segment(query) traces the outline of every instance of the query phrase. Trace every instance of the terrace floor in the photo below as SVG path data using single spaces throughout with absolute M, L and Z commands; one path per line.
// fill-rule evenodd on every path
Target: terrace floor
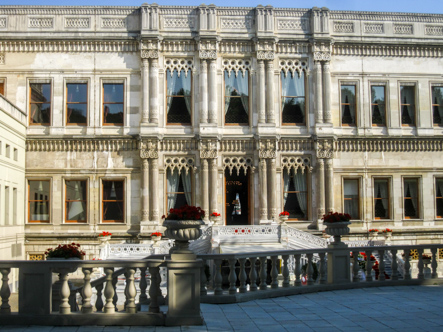
M 71 327 L 37 326 L 0 326 L 0 332 L 11 331 L 17 332 L 22 331 L 67 331 L 71 332 L 126 331 L 240 331 L 248 332 L 263 331 L 269 332 L 276 331 L 347 331 L 357 332 L 362 331 L 443 331 L 443 286 L 394 286 L 386 287 L 322 292 L 260 300 L 236 304 L 215 305 L 211 304 L 201 304 L 201 309 L 205 324 L 201 326 L 161 327 L 113 327 L 93 326 Z

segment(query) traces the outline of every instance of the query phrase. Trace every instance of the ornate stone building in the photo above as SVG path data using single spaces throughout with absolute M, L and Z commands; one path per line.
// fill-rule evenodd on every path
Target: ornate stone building
M 325 8 L 293 9 L 258 6 L 254 8 L 233 8 L 202 5 L 198 7 L 173 7 L 144 4 L 140 7 L 46 7 L 0 6 L 0 79 L 5 88 L 5 96 L 28 115 L 26 147 L 26 206 L 24 214 L 28 255 L 41 253 L 47 245 L 66 239 L 80 240 L 92 254 L 93 242 L 100 231 L 111 231 L 118 240 L 134 241 L 160 228 L 162 215 L 170 208 L 186 203 L 201 206 L 205 211 L 222 213 L 225 225 L 259 224 L 273 221 L 283 209 L 290 213 L 289 223 L 296 227 L 321 229 L 321 215 L 330 211 L 343 211 L 352 214 L 352 235 L 363 239 L 370 228 L 393 228 L 396 241 L 414 243 L 440 241 L 443 221 L 443 15 L 334 11 Z

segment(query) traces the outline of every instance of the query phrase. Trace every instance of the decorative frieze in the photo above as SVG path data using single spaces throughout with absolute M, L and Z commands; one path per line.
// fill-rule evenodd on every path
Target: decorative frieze
M 427 25 L 425 27 L 425 35 L 438 36 L 443 36 L 443 26 L 439 26 Z
M 163 40 L 160 46 L 161 51 L 164 52 L 178 53 L 193 52 L 196 50 L 196 46 L 194 42 L 195 41 L 187 40 Z
M 247 41 L 222 41 L 220 44 L 220 53 L 236 54 L 240 54 L 251 53 L 253 50 L 253 45 L 251 42 Z
M 5 17 L 0 17 L 0 29 L 5 29 L 7 26 L 7 18 Z
M 398 57 L 424 57 L 441 58 L 443 55 L 443 48 L 438 46 L 418 46 L 410 45 L 412 46 L 380 45 L 363 45 L 341 44 L 333 44 L 333 55 L 366 56 Z
M 191 59 L 165 59 L 165 63 L 164 65 L 165 73 L 169 68 L 171 77 L 172 77 L 174 70 L 177 70 L 178 77 L 180 77 L 181 71 L 182 70 L 184 70 L 185 76 L 187 77 L 189 71 L 193 69 L 193 60 Z
M 282 171 L 285 171 L 289 174 L 292 168 L 296 173 L 298 169 L 301 169 L 302 174 L 303 173 L 307 170 L 310 174 L 312 172 L 313 168 L 311 165 L 311 160 L 310 156 L 282 156 L 281 161 L 281 165 Z
M 314 52 L 314 60 L 317 61 L 330 61 L 331 59 L 331 53 L 329 52 Z
M 225 156 L 223 159 L 223 169 L 229 169 L 230 176 L 235 168 L 237 175 L 240 175 L 240 171 L 243 170 L 244 174 L 247 175 L 248 168 L 249 169 L 253 172 L 255 171 L 255 167 L 253 165 L 253 159 L 252 157 L 244 156 L 246 157 L 241 156 L 241 157 L 237 156 L 231 157 Z
M 108 29 L 122 29 L 126 28 L 126 17 L 119 18 L 111 17 L 105 17 L 101 19 L 101 28 Z
M 237 18 L 238 17 L 232 18 L 221 18 L 220 25 L 221 25 L 221 29 L 231 30 L 250 29 L 251 29 L 253 24 L 251 23 L 253 22 L 252 17 L 245 16 L 247 17 L 243 17 Z
M 0 6 L 0 15 L 125 15 L 138 14 L 140 7 L 119 6 L 105 7 L 94 7 L 90 6 L 76 7 L 66 7 L 60 6 L 48 7 L 26 6 L 16 6 L 12 7 Z
M 4 65 L 5 63 L 5 53 L 0 53 L 0 65 Z
M 222 140 L 220 144 L 220 151 L 223 152 L 239 152 L 243 153 L 251 151 L 253 151 L 255 146 L 255 141 L 251 140 L 245 140 L 225 139 L 227 140 Z
M 64 53 L 71 52 L 69 53 L 80 52 L 135 52 L 139 50 L 139 46 L 137 41 L 107 41 L 103 40 L 97 41 L 73 40 L 51 41 L 53 40 L 37 41 L 32 40 L 22 41 L 0 41 L 0 52 L 47 52 L 58 53 L 62 52 Z
M 202 59 L 217 59 L 217 53 L 219 40 L 206 40 L 204 41 L 199 41 L 197 45 L 197 46 L 199 53 L 199 58 Z
M 373 34 L 384 34 L 384 24 L 382 23 L 365 23 L 364 26 L 364 33 Z
M 277 19 L 277 29 L 280 30 L 285 30 L 309 32 L 309 20 L 307 19 L 300 18 L 298 19 Z
M 139 146 L 140 154 L 140 158 L 145 159 L 143 158 L 158 159 L 158 150 L 159 141 L 157 140 L 148 140 L 144 141 L 140 141 Z
M 225 59 L 223 62 L 222 67 L 223 65 L 223 70 L 225 70 L 228 72 L 228 76 L 230 76 L 232 72 L 234 72 L 236 77 L 240 71 L 241 72 L 243 77 L 245 76 L 246 72 L 251 70 L 251 63 L 249 60 L 241 59 Z
M 272 159 L 276 158 L 277 146 L 277 140 L 271 139 L 263 139 L 258 142 L 259 158 Z
M 189 152 L 194 151 L 198 149 L 198 143 L 196 140 L 190 139 L 164 139 L 160 141 L 159 142 L 159 150 L 165 152 Z
M 318 140 L 316 143 L 316 154 L 317 158 L 333 158 L 334 146 L 332 141 L 330 140 Z
M 90 18 L 88 17 L 66 17 L 65 20 L 64 27 L 68 29 L 86 29 L 90 27 Z
M 138 147 L 137 141 L 133 139 L 60 139 L 27 139 L 26 144 L 26 151 L 33 152 L 65 152 L 69 151 L 82 152 L 92 152 L 96 151 L 100 152 L 105 151 L 136 151 Z
M 257 59 L 260 60 L 273 60 L 275 56 L 275 53 L 272 51 L 258 51 L 257 54 Z
M 141 42 L 141 58 L 158 58 L 159 50 L 159 44 L 160 44 L 159 40 L 146 40 Z
M 333 31 L 337 33 L 354 33 L 354 23 L 352 22 L 334 21 L 333 24 Z
M 278 150 L 284 152 L 294 152 L 307 151 L 311 151 L 314 149 L 313 142 L 311 139 L 282 139 L 278 141 Z
M 338 152 L 439 152 L 443 151 L 443 139 L 420 139 L 416 138 L 406 139 L 394 139 L 384 138 L 382 139 L 363 140 L 353 139 L 338 139 L 334 145 L 334 149 Z
M 201 159 L 212 158 L 217 158 L 218 156 L 218 151 L 217 147 L 218 145 L 216 140 L 201 140 L 200 143 L 200 149 L 199 147 L 200 153 L 200 157 Z
M 187 17 L 165 16 L 166 17 L 162 17 L 163 21 L 163 28 L 168 29 L 186 29 L 195 30 L 196 24 L 196 17 L 192 16 Z
M 28 28 L 29 28 L 50 29 L 54 27 L 54 18 L 50 17 L 29 17 L 28 20 Z
M 394 34 L 406 34 L 411 35 L 414 33 L 412 24 L 394 24 L 393 26 L 393 30 Z
M 276 53 L 281 54 L 286 54 L 290 55 L 299 54 L 307 54 L 309 51 L 309 44 L 307 43 L 293 42 L 284 42 L 280 41 L 280 42 L 276 44 Z
M 284 72 L 285 76 L 287 76 L 289 71 L 294 77 L 296 73 L 300 75 L 302 71 L 307 71 L 308 69 L 308 64 L 307 60 L 290 60 L 281 59 L 279 63 L 280 67 L 280 71 Z
M 393 21 L 408 22 L 443 23 L 443 15 L 439 14 L 411 14 L 393 13 L 391 14 L 383 12 L 362 12 L 356 11 L 350 12 L 330 11 L 330 19 L 343 20 L 370 21 Z
M 195 162 L 194 157 L 176 157 L 166 156 L 165 159 L 165 170 L 166 172 L 169 168 L 172 174 L 176 168 L 177 169 L 179 174 L 184 170 L 187 175 L 191 169 L 194 173 L 197 169 L 195 166 Z

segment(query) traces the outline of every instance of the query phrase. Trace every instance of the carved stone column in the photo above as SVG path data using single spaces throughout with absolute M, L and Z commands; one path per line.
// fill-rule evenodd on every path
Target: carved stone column
M 276 188 L 276 159 L 277 141 L 274 139 L 263 139 L 259 141 L 260 174 L 261 187 L 262 191 L 261 192 L 267 201 L 267 203 L 263 203 L 260 208 L 260 216 L 261 220 L 268 219 L 276 219 L 277 215 Z M 262 217 L 262 205 L 265 210 L 267 207 L 267 213 L 266 217 Z
M 268 199 L 269 219 L 275 221 L 277 220 L 277 204 L 276 199 L 277 201 L 276 194 L 276 162 L 275 158 L 272 158 L 267 160 L 268 166 Z
M 266 61 L 266 107 L 267 119 L 267 123 L 275 123 L 274 99 L 274 73 L 273 60 Z
M 259 167 L 260 183 L 260 191 L 259 195 L 260 213 L 260 221 L 263 221 L 268 219 L 267 195 L 267 164 L 266 159 L 260 159 L 260 164 L 259 162 L 260 168 Z
M 327 61 L 323 63 L 323 119 L 324 123 L 332 123 L 332 118 L 330 106 L 331 90 L 331 83 L 330 66 L 329 61 Z
M 152 158 L 150 164 L 151 162 L 151 170 L 150 168 L 151 174 L 150 176 L 151 180 L 150 193 L 151 193 L 150 197 L 151 201 L 150 202 L 151 212 L 152 218 L 151 216 L 151 221 L 156 222 L 158 222 L 159 218 L 158 198 L 160 194 L 159 190 L 158 181 L 159 172 L 158 167 L 158 158 Z
M 142 222 L 148 222 L 149 220 L 149 196 L 150 198 L 149 191 L 149 162 L 147 158 L 143 158 L 145 159 L 142 159 L 142 180 L 141 195 L 142 199 L 141 202 Z
M 318 203 L 317 210 L 317 220 L 315 220 L 307 227 L 310 229 L 319 229 L 318 224 L 321 219 L 325 213 L 325 192 L 324 188 L 325 188 L 324 184 L 325 182 L 324 163 L 324 159 L 318 159 L 317 161 L 318 165 L 317 170 L 317 185 L 315 186 L 317 190 L 317 196 L 318 200 L 317 205 Z
M 209 77 L 208 84 L 209 106 L 209 123 L 213 123 L 216 124 L 217 122 L 217 98 L 216 75 L 216 61 L 215 59 L 211 59 L 209 63 Z
M 334 211 L 333 210 L 333 158 L 328 158 L 330 159 L 326 159 L 325 180 L 325 189 L 326 209 L 326 213 Z
M 206 213 L 205 220 L 207 220 L 209 216 L 209 194 L 208 190 L 209 186 L 208 163 L 208 159 L 205 158 L 201 160 L 202 168 L 202 177 L 201 181 L 202 193 L 202 208 Z
M 316 123 L 322 123 L 323 121 L 323 105 L 322 101 L 323 97 L 322 84 L 322 73 L 321 62 L 319 61 L 315 61 L 314 68 L 315 66 L 315 89 L 314 93 L 315 97 L 315 113 Z
M 201 99 L 200 108 L 201 112 L 200 117 L 200 123 L 207 123 L 208 115 L 208 83 L 207 66 L 207 62 L 204 58 L 201 61 L 200 83 L 200 87 Z
M 150 75 L 150 114 L 149 118 L 151 123 L 158 123 L 159 106 L 158 85 L 158 58 L 152 58 L 151 60 Z
M 265 70 L 264 61 L 262 60 L 258 60 L 258 92 L 257 90 L 258 101 L 257 105 L 258 109 L 258 117 L 259 115 L 258 122 L 261 123 L 265 123 L 266 121 L 266 106 L 265 104 L 266 100 L 265 79 Z
M 147 58 L 143 58 L 142 61 L 142 73 L 141 77 L 142 89 L 141 94 L 142 92 L 142 123 L 149 123 L 149 61 Z
M 217 158 L 211 158 L 210 161 L 210 215 L 214 212 L 218 212 L 217 205 L 217 189 L 218 191 L 217 178 L 218 173 L 217 164 Z

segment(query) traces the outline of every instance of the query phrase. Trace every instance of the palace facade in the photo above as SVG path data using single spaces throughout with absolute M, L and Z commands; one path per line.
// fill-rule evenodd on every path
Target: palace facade
M 80 241 L 91 258 L 95 256 L 97 235 L 103 231 L 112 232 L 116 241 L 136 242 L 161 228 L 161 217 L 171 208 L 185 204 L 201 206 L 205 211 L 221 213 L 224 225 L 254 225 L 273 222 L 283 210 L 289 212 L 289 225 L 303 229 L 322 229 L 322 215 L 331 211 L 344 211 L 352 216 L 352 237 L 364 240 L 371 228 L 395 230 L 393 240 L 403 243 L 442 242 L 443 221 L 443 15 L 338 11 L 322 8 L 302 9 L 265 7 L 235 8 L 202 5 L 198 7 L 175 7 L 144 4 L 139 7 L 90 7 L 0 6 L 0 86 L 6 99 L 27 115 L 25 167 L 19 213 L 26 237 L 23 252 L 26 258 L 40 259 L 47 247 L 65 241 Z M 2 178 L 0 195 L 4 212 L 6 187 L 11 188 Z M 2 216 L 2 227 L 13 224 Z

